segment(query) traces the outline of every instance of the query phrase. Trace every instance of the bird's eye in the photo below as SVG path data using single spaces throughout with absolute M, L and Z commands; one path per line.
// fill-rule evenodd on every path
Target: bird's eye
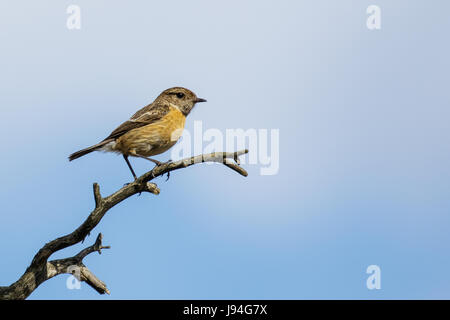
M 178 93 L 176 94 L 177 98 L 181 99 L 184 98 L 185 94 L 183 93 Z

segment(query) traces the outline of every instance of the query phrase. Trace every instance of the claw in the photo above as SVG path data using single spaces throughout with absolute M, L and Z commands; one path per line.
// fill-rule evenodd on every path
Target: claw
M 170 170 L 169 172 L 168 170 L 167 175 L 166 181 L 168 181 L 170 177 Z M 163 164 L 169 164 L 173 161 L 170 159 L 168 161 Z

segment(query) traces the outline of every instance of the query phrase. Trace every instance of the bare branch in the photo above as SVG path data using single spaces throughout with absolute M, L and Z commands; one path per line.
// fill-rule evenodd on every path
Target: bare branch
M 92 246 L 86 248 L 81 251 L 73 257 L 68 258 L 49 261 L 48 264 L 52 265 L 56 269 L 56 274 L 52 276 L 66 273 L 71 274 L 78 277 L 78 281 L 84 281 L 94 289 L 101 294 L 107 293 L 110 294 L 109 290 L 107 289 L 106 284 L 97 278 L 83 263 L 84 258 L 91 253 L 96 252 L 100 254 L 102 249 L 110 249 L 110 246 L 102 246 L 102 240 L 103 236 L 100 232 L 95 242 Z M 74 272 L 78 270 L 78 274 Z
M 214 162 L 221 163 L 243 176 L 248 176 L 247 172 L 239 166 L 239 156 L 246 154 L 248 149 L 235 152 L 218 152 L 186 158 L 178 161 L 165 163 L 156 166 L 151 170 L 107 197 L 103 198 L 100 192 L 100 186 L 96 183 L 92 184 L 95 203 L 95 208 L 81 225 L 71 233 L 46 243 L 37 253 L 21 278 L 9 286 L 0 287 L 0 299 L 25 299 L 43 282 L 59 274 L 72 273 L 67 270 L 72 266 L 77 266 L 80 271 L 80 280 L 84 281 L 101 294 L 109 292 L 105 284 L 100 280 L 83 264 L 82 260 L 90 253 L 97 252 L 101 255 L 101 250 L 111 248 L 103 245 L 101 232 L 93 245 L 84 249 L 74 256 L 69 258 L 47 261 L 53 253 L 83 241 L 98 224 L 109 209 L 126 199 L 136 194 L 146 192 L 157 195 L 161 192 L 158 186 L 150 181 L 167 173 L 196 164 L 204 162 Z
M 101 253 L 101 249 L 110 249 L 110 246 L 103 246 L 102 243 L 102 235 L 100 232 L 94 244 L 95 245 L 89 246 L 91 247 L 86 248 L 80 252 L 74 257 L 80 261 L 81 261 L 85 258 L 84 257 L 91 253 L 97 251 L 100 255 Z
M 100 188 L 98 184 L 96 183 L 94 183 L 93 186 L 94 198 L 95 202 L 95 206 L 96 208 L 100 206 L 102 201 L 102 198 L 100 192 Z
M 106 286 L 106 284 L 97 278 L 88 268 L 83 265 L 82 265 L 80 270 L 81 276 L 81 281 L 85 282 L 94 289 L 100 294 L 104 294 L 105 293 L 110 294 L 110 292 Z
M 111 247 L 107 246 L 103 246 L 101 241 L 103 236 L 99 234 L 95 243 L 91 246 L 84 249 L 75 256 L 67 258 L 54 260 L 46 262 L 45 265 L 35 268 L 28 267 L 23 276 L 17 281 L 8 287 L 1 287 L 0 294 L 0 299 L 24 299 L 30 295 L 40 284 L 60 274 L 70 274 L 77 275 L 73 273 L 76 269 L 79 275 L 78 280 L 80 281 L 84 281 L 98 292 L 110 294 L 105 284 L 96 277 L 83 263 L 83 259 L 89 254 L 93 252 L 100 252 L 101 249 L 107 249 Z

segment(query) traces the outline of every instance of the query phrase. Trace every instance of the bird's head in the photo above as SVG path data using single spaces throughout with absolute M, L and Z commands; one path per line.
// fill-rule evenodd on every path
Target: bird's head
M 202 102 L 206 102 L 206 100 L 198 97 L 191 91 L 185 88 L 179 87 L 174 87 L 166 90 L 161 93 L 154 102 L 163 102 L 170 103 L 174 105 L 186 116 L 188 115 L 196 103 Z

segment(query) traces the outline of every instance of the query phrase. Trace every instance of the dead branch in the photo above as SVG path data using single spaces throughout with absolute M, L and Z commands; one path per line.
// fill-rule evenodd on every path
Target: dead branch
M 49 257 L 54 253 L 83 241 L 98 224 L 109 209 L 126 199 L 136 194 L 146 192 L 157 195 L 161 192 L 156 184 L 150 181 L 169 172 L 204 162 L 214 162 L 221 163 L 243 176 L 247 176 L 247 172 L 239 166 L 239 156 L 248 153 L 248 149 L 235 152 L 218 152 L 204 155 L 200 155 L 173 162 L 164 163 L 156 166 L 151 170 L 107 197 L 102 197 L 98 183 L 93 183 L 93 189 L 95 204 L 95 208 L 81 225 L 71 233 L 46 243 L 37 253 L 23 275 L 15 282 L 9 286 L 0 287 L 0 300 L 15 299 L 25 299 L 42 283 L 60 274 L 73 274 L 81 281 L 85 282 L 101 294 L 109 293 L 106 285 L 93 274 L 83 263 L 83 259 L 89 254 L 93 252 L 101 253 L 101 249 L 107 249 L 111 247 L 102 245 L 102 234 L 100 233 L 93 245 L 84 249 L 74 256 L 68 258 L 48 261 Z

